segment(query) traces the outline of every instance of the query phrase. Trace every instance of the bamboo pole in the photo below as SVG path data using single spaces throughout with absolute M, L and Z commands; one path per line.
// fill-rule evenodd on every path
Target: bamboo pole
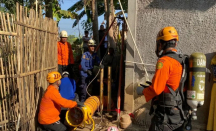
M 103 84 L 104 70 L 102 67 L 100 70 L 100 113 L 102 117 L 103 105 L 103 87 L 104 89 Z
M 6 99 L 4 99 L 3 102 L 4 118 L 4 120 L 9 120 L 7 119 L 8 117 L 8 104 Z M 3 90 L 2 88 L 3 93 L 3 97 L 6 97 L 7 93 L 6 92 L 6 86 L 7 88 L 9 83 L 8 81 L 8 77 L 7 79 L 3 79 Z M 4 31 L 7 31 L 7 27 L 4 13 L 2 13 L 1 16 L 2 22 L 2 26 Z M 3 76 L 5 73 L 8 74 L 7 69 L 7 65 L 5 68 L 4 71 L 2 67 L 2 72 Z M 4 34 L 4 39 L 6 43 L 10 40 L 9 39 L 8 36 L 5 36 Z M 6 60 L 5 60 L 1 61 L 1 63 L 2 65 L 0 66 L 3 67 L 3 63 L 6 65 L 8 64 L 6 62 Z M 5 45 L 6 47 L 4 48 L 5 50 L 4 54 L 5 53 L 6 53 L 5 55 L 7 55 L 8 54 L 7 49 L 7 45 Z M 5 124 L 5 130 L 6 128 L 6 122 Z M 8 56 L 4 56 L 6 57 Z
M 111 81 L 112 79 L 111 74 L 112 76 L 111 69 L 112 69 L 109 65 L 108 70 L 108 78 L 107 76 L 108 80 L 108 103 L 107 110 L 109 114 L 111 111 Z
M 18 36 L 16 41 L 17 43 L 17 47 L 16 45 L 17 49 L 17 74 L 19 75 L 21 71 L 21 60 L 20 56 L 21 54 L 20 49 L 21 45 L 21 41 L 20 39 L 22 38 L 18 38 Z M 20 19 L 20 12 L 19 5 L 20 4 L 16 3 L 16 16 L 17 14 L 16 18 L 18 22 Z M 17 86 L 19 93 L 21 90 L 21 86 L 20 88 L 21 84 L 21 78 L 18 77 L 17 80 Z M 21 33 L 21 29 L 20 25 L 17 25 L 17 28 L 16 33 L 20 35 Z M 21 106 L 21 96 L 20 92 L 18 96 L 19 102 L 19 107 Z M 21 117 L 22 113 L 22 112 L 19 108 L 20 115 Z M 16 126 L 17 130 L 19 129 L 19 125 Z

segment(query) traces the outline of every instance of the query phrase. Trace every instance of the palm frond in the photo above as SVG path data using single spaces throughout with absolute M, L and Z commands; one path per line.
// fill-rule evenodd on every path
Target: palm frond
M 81 18 L 86 14 L 85 10 L 83 10 L 77 17 L 77 18 L 74 23 L 73 22 L 72 28 L 76 26 Z
M 75 11 L 76 12 L 82 9 L 83 9 L 84 5 L 84 4 L 83 0 L 80 0 L 77 2 L 69 8 L 68 7 L 68 11 L 72 11 L 70 12 Z
M 65 10 L 58 10 L 60 11 L 56 11 L 61 14 L 63 18 L 67 18 L 76 19 L 78 15 L 74 12 L 70 12 Z

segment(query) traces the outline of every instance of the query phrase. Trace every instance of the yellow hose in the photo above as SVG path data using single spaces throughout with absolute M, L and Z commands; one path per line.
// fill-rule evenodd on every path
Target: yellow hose
M 92 118 L 93 115 L 98 108 L 100 104 L 99 98 L 95 96 L 92 96 L 88 98 L 84 103 L 85 106 L 83 107 L 75 107 L 68 110 L 66 114 L 66 120 L 68 124 L 69 125 L 75 127 L 76 130 L 77 127 L 81 127 L 81 126 L 85 127 L 85 124 L 91 124 L 91 123 L 93 124 L 92 131 L 93 131 L 95 127 L 95 123 L 93 119 Z

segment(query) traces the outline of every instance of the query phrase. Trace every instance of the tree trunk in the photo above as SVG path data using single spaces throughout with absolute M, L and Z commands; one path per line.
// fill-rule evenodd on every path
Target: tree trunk
M 45 0 L 46 12 L 45 16 L 49 18 L 53 19 L 53 13 L 52 6 L 53 0 Z
M 97 4 L 97 0 L 92 0 L 92 12 L 93 26 L 92 25 L 93 31 L 93 39 L 97 42 L 95 43 L 99 44 L 99 40 L 98 29 L 98 19 Z
M 108 3 L 107 9 L 108 19 L 109 17 L 108 22 L 109 26 L 106 28 L 108 29 L 114 19 L 114 7 L 113 0 L 107 0 L 107 5 Z M 117 48 L 116 47 L 116 43 L 115 45 L 113 34 L 114 36 L 113 32 L 113 28 L 110 28 L 108 35 L 109 37 L 108 36 L 108 41 L 109 45 L 108 43 L 109 47 Z

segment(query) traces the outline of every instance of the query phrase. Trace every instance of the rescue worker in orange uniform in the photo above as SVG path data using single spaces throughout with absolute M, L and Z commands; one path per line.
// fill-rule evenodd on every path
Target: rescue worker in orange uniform
M 182 114 L 182 102 L 178 95 L 179 94 L 175 95 L 179 97 L 172 96 L 171 92 L 175 94 L 178 89 L 182 75 L 183 68 L 180 62 L 175 59 L 168 56 L 170 54 L 177 54 L 177 50 L 175 48 L 177 44 L 178 39 L 179 41 L 177 30 L 173 27 L 166 27 L 159 31 L 159 32 L 157 36 L 156 43 L 156 48 L 155 52 L 157 56 L 159 58 L 157 62 L 155 75 L 154 76 L 152 80 L 152 83 L 148 82 L 149 86 L 143 87 L 139 87 L 137 88 L 137 92 L 138 94 L 142 94 L 144 95 L 147 102 L 151 100 L 152 100 L 152 103 L 155 103 L 157 107 L 155 111 L 155 115 L 152 119 L 151 124 L 149 131 L 183 131 L 184 129 L 183 125 L 184 121 L 184 114 Z
M 58 72 L 62 74 L 65 71 L 69 72 L 72 76 L 73 73 L 72 71 L 73 67 L 74 61 L 73 55 L 72 48 L 69 42 L 67 42 L 67 38 L 68 36 L 67 32 L 63 30 L 63 31 L 60 32 L 60 40 L 57 44 L 58 52 Z
M 43 126 L 45 130 L 50 131 L 50 130 L 55 131 L 66 131 L 67 129 L 65 125 L 60 122 L 60 118 L 59 116 L 61 111 L 61 107 L 68 108 L 72 108 L 76 106 L 83 106 L 83 103 L 79 102 L 78 103 L 74 101 L 65 99 L 66 98 L 61 97 L 60 93 L 59 92 L 59 86 L 61 83 L 61 74 L 58 72 L 49 72 L 47 76 L 47 81 L 49 82 L 49 86 L 48 86 L 46 91 L 42 98 L 40 105 L 39 111 L 38 118 L 39 123 Z

